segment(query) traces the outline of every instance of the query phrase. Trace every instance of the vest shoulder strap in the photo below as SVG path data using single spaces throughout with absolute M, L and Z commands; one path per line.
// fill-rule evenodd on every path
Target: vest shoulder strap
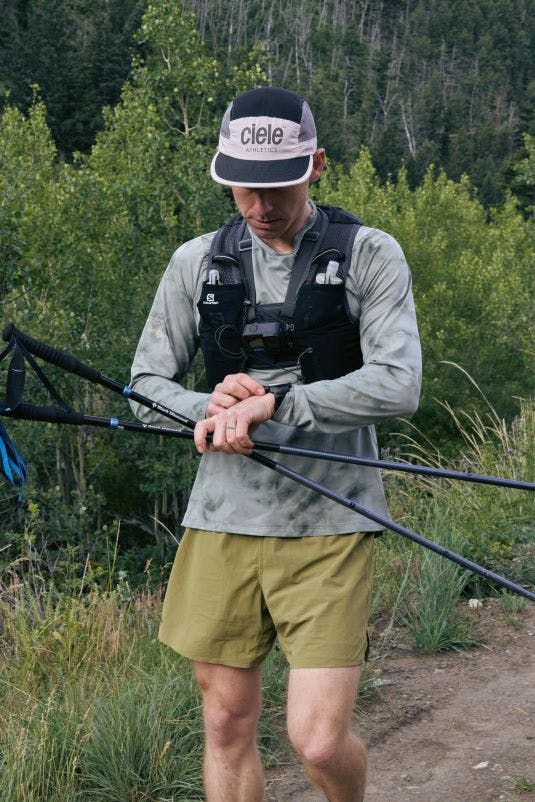
M 363 221 L 357 216 L 339 207 L 331 205 L 324 205 L 318 204 L 317 206 L 327 213 L 331 223 L 338 223 L 347 224 L 356 223 L 362 226 Z
M 351 260 L 351 253 L 355 237 L 362 223 L 358 217 L 338 207 L 327 205 L 317 205 L 318 212 L 315 223 L 305 234 L 295 260 L 294 266 L 282 310 L 282 315 L 292 318 L 298 293 L 303 284 L 313 281 L 318 264 L 329 259 L 339 262 L 341 278 L 345 281 Z M 224 224 L 216 233 L 212 241 L 208 257 L 207 280 L 210 269 L 224 267 L 220 272 L 220 283 L 245 283 L 249 302 L 254 309 L 256 298 L 252 260 L 252 243 L 245 221 L 241 215 L 237 214 Z
M 245 221 L 241 215 L 237 214 L 224 224 L 215 234 L 212 240 L 207 261 L 206 282 L 209 278 L 210 270 L 216 268 L 219 273 L 219 281 L 223 284 L 233 284 L 242 283 L 243 280 L 240 269 L 239 250 L 236 246 L 247 232 Z
M 360 218 L 337 206 L 317 206 L 328 215 L 329 223 L 321 246 L 321 250 L 316 257 L 316 261 L 327 261 L 331 259 L 340 263 L 339 276 L 345 281 L 351 262 L 351 256 L 354 240 L 363 222 Z M 311 275 L 310 280 L 315 276 Z

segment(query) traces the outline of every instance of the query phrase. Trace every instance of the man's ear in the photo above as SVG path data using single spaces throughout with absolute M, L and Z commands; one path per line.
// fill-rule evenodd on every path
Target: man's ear
M 313 164 L 311 173 L 309 177 L 309 184 L 311 184 L 318 180 L 325 167 L 326 163 L 326 153 L 324 148 L 318 148 L 313 155 Z

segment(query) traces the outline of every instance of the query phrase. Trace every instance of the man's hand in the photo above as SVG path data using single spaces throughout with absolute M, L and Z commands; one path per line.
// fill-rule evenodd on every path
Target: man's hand
M 221 383 L 217 384 L 214 390 L 210 396 L 206 412 L 206 418 L 212 417 L 234 406 L 240 402 L 250 397 L 261 396 L 265 394 L 263 386 L 246 374 L 242 373 L 227 375 Z
M 255 427 L 272 417 L 274 410 L 275 398 L 272 392 L 259 397 L 251 396 L 216 414 L 197 423 L 194 434 L 194 443 L 200 454 L 205 453 L 207 446 L 206 440 L 209 435 L 212 441 L 210 447 L 210 451 L 222 451 L 228 454 L 251 454 L 253 443 L 250 437 Z

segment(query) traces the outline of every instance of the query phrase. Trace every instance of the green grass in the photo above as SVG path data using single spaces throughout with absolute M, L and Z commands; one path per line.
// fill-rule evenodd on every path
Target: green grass
M 499 598 L 500 608 L 504 616 L 507 623 L 511 626 L 518 628 L 522 628 L 521 616 L 527 609 L 529 603 L 527 599 L 521 596 L 503 590 Z
M 160 599 L 148 593 L 138 594 L 131 603 L 124 601 L 122 592 L 92 592 L 84 596 L 66 597 L 51 586 L 31 591 L 23 586 L 4 588 L 1 607 L 4 630 L 0 655 L 0 785 L 3 802 L 160 802 L 167 800 L 192 802 L 203 798 L 201 783 L 202 726 L 199 698 L 188 663 L 157 642 L 157 627 Z M 285 681 L 284 660 L 275 652 L 266 665 L 265 709 L 260 732 L 261 747 L 268 764 L 276 760 Z
M 515 782 L 514 789 L 515 793 L 527 793 L 535 791 L 535 784 L 526 778 L 522 777 Z
M 477 645 L 477 640 L 472 637 L 469 623 L 458 611 L 459 601 L 468 579 L 467 573 L 462 571 L 454 564 L 434 553 L 427 551 L 421 562 L 420 573 L 412 592 L 406 599 L 401 621 L 407 629 L 417 650 L 426 653 L 431 653 L 452 650 L 458 651 Z
M 65 597 L 50 586 L 32 594 L 23 587 L 3 592 L 3 609 L 5 626 L 0 689 L 3 698 L 0 719 L 3 734 L 0 779 L 4 802 L 72 802 L 85 799 L 122 802 L 164 799 L 202 799 L 198 763 L 202 743 L 198 697 L 185 662 L 161 649 L 156 642 L 157 600 L 144 593 L 132 604 L 122 602 L 119 592 L 91 592 L 87 596 Z
M 121 680 L 79 683 L 75 687 L 67 686 L 64 692 L 56 689 L 40 700 L 28 700 L 15 719 L 7 720 L 7 737 L 3 745 L 3 760 L 0 775 L 5 802 L 49 800 L 64 802 L 71 800 L 108 800 L 112 802 L 132 802 L 162 799 L 162 794 L 174 799 L 202 799 L 198 765 L 202 740 L 200 728 L 198 699 L 188 684 L 185 670 L 171 672 L 160 664 L 151 674 L 144 673 Z
M 527 587 L 535 586 L 535 495 L 529 492 L 449 480 L 437 480 L 393 473 L 386 474 L 387 495 L 393 519 L 487 568 Z M 468 622 L 458 612 L 461 596 L 502 596 L 502 588 L 474 574 L 463 572 L 454 564 L 394 534 L 388 534 L 379 539 L 376 557 L 376 593 L 374 609 L 376 615 L 389 615 L 394 606 L 402 613 L 396 619 L 403 621 L 417 649 L 429 651 L 468 646 L 473 642 Z M 459 469 L 471 472 L 533 481 L 535 469 L 535 404 L 525 403 L 519 418 L 508 428 L 492 412 L 485 422 L 479 416 L 456 418 L 466 442 L 466 450 L 455 462 L 446 461 L 427 443 L 421 444 L 416 434 L 406 445 L 403 456 L 425 464 Z M 523 604 L 519 596 L 500 602 L 511 607 L 510 621 L 517 620 Z

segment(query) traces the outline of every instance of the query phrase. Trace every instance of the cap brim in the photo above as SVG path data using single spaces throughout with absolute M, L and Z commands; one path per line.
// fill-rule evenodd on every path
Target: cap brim
M 270 187 L 274 188 L 294 185 L 306 181 L 311 174 L 313 163 L 313 155 L 305 156 L 292 159 L 263 161 L 243 160 L 230 157 L 218 152 L 213 158 L 211 166 L 211 176 L 218 183 L 230 186 L 252 187 Z

